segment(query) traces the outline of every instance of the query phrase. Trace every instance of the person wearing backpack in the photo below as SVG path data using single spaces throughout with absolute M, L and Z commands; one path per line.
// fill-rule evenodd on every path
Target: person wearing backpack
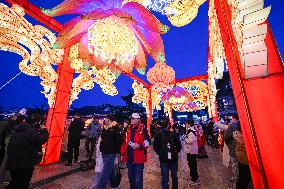
M 182 147 L 181 143 L 179 139 L 179 135 L 176 133 L 172 127 L 169 127 L 169 122 L 164 120 L 161 124 L 163 128 L 163 130 L 154 137 L 153 147 L 155 152 L 159 155 L 160 164 L 162 179 L 162 189 L 169 189 L 169 171 L 171 171 L 172 183 L 172 189 L 178 189 L 178 178 L 177 174 L 178 170 L 178 153 L 181 151 Z
M 190 180 L 189 186 L 195 186 L 200 185 L 200 181 L 199 176 L 197 170 L 197 160 L 196 160 L 198 152 L 197 135 L 197 130 L 193 120 L 187 120 L 186 123 L 186 130 L 187 128 L 185 139 L 185 151 L 187 154 L 187 159 L 190 170 L 191 182 Z
M 92 120 L 92 121 L 89 125 L 86 130 L 86 140 L 85 144 L 86 152 L 87 152 L 86 157 L 88 157 L 89 160 L 91 160 L 93 155 L 95 151 L 96 146 L 99 136 L 100 138 L 101 132 L 101 127 L 98 119 L 94 119 L 96 120 Z M 95 155 L 95 160 L 96 158 L 96 153 Z

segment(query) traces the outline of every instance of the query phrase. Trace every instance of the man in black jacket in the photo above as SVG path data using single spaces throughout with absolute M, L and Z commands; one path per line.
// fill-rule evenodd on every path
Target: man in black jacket
M 161 170 L 162 178 L 162 189 L 169 189 L 169 170 L 171 171 L 172 181 L 172 189 L 178 189 L 178 179 L 177 175 L 178 169 L 178 154 L 181 150 L 182 149 L 181 142 L 180 142 L 178 134 L 175 133 L 173 127 L 167 128 L 169 125 L 169 121 L 165 121 L 160 123 L 162 125 L 164 129 L 159 133 L 155 136 L 154 140 L 153 147 L 155 151 L 159 156 Z
M 7 150 L 8 159 L 7 162 L 7 167 L 10 171 L 12 180 L 6 189 L 28 189 L 32 176 L 35 165 L 40 162 L 42 155 L 39 150 L 43 144 L 47 142 L 48 138 L 48 133 L 47 129 L 42 127 L 39 129 L 35 129 L 35 126 L 27 123 L 24 116 L 18 116 L 17 120 L 20 124 L 16 126 L 13 133 L 10 138 Z
M 68 161 L 66 164 L 66 166 L 70 166 L 72 165 L 73 155 L 74 153 L 74 162 L 78 162 L 79 152 L 80 143 L 81 135 L 85 125 L 83 119 L 79 117 L 81 116 L 78 114 L 76 114 L 74 120 L 71 122 L 69 127 L 68 130 L 69 131 L 67 148 L 68 150 Z

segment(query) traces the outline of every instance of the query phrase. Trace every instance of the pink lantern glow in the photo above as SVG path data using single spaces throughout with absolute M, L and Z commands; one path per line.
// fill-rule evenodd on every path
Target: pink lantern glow
M 189 91 L 181 87 L 175 86 L 177 87 L 175 87 L 164 94 L 162 98 L 163 102 L 164 102 L 171 105 L 190 104 L 189 103 L 193 98 Z

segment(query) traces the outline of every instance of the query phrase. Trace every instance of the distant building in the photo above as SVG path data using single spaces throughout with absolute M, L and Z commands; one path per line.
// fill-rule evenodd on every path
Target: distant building
M 224 72 L 224 75 L 222 79 L 218 80 L 217 79 L 216 86 L 218 91 L 216 96 L 218 115 L 219 113 L 219 117 L 230 116 L 236 114 L 237 114 L 234 97 L 233 95 L 233 91 L 231 83 L 229 74 L 228 72 Z

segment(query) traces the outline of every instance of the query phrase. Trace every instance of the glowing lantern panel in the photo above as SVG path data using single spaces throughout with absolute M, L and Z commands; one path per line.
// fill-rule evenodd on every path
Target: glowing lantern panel
M 97 57 L 99 57 L 104 61 L 108 63 L 115 59 L 116 60 L 115 64 L 117 65 L 121 64 L 122 65 L 128 64 L 134 61 L 136 56 L 138 52 L 138 42 L 134 34 L 134 33 L 128 25 L 127 20 L 119 18 L 115 16 L 112 16 L 98 21 L 88 29 L 88 31 L 89 51 Z M 131 67 L 127 71 L 131 71 Z
M 155 66 L 150 69 L 149 70 L 147 73 L 147 78 L 150 83 L 153 84 L 152 89 L 158 93 L 158 94 L 163 91 L 164 92 L 165 92 L 171 88 L 170 85 L 175 79 L 175 72 L 172 67 L 169 66 L 164 63 L 159 62 L 155 64 Z

